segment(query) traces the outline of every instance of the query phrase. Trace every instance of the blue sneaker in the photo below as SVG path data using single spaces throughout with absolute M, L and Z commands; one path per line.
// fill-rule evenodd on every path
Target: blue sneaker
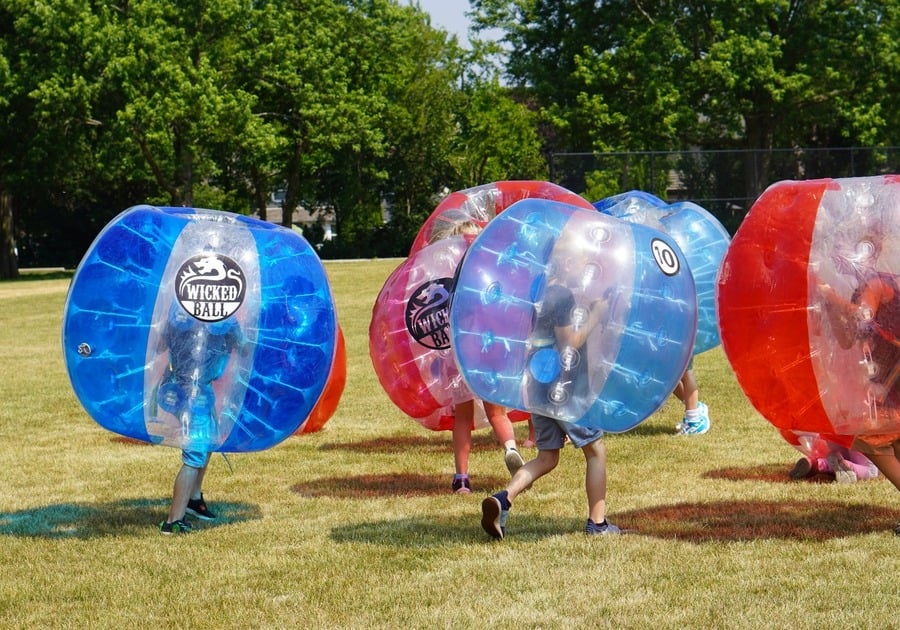
M 614 535 L 621 534 L 622 530 L 614 524 L 612 524 L 605 520 L 601 523 L 597 525 L 590 517 L 587 521 L 584 532 L 589 535 Z
M 482 501 L 482 518 L 481 523 L 484 530 L 492 537 L 496 539 L 502 539 L 505 535 L 505 526 L 509 514 L 509 510 L 503 510 L 500 500 L 495 496 L 490 496 Z
M 711 422 L 709 416 L 708 407 L 705 403 L 699 402 L 697 410 L 699 416 L 695 419 L 688 419 L 686 416 L 676 428 L 677 435 L 697 435 L 706 433 L 710 428 Z

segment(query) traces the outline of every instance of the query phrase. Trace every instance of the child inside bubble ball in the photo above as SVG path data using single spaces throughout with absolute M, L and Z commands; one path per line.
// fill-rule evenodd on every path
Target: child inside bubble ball
M 841 347 L 848 349 L 857 344 L 862 352 L 862 362 L 869 370 L 870 404 L 881 413 L 900 414 L 900 294 L 895 275 L 855 265 L 858 284 L 848 301 L 827 283 L 819 283 L 816 288 L 836 338 Z M 854 439 L 851 448 L 867 457 L 896 488 L 900 491 L 900 431 L 874 435 L 857 435 Z M 900 524 L 894 530 L 900 536 Z M 880 250 L 878 246 L 874 252 L 876 258 Z
M 485 498 L 482 503 L 482 527 L 494 539 L 503 539 L 506 534 L 506 525 L 512 504 L 518 495 L 532 486 L 535 481 L 555 469 L 559 462 L 560 452 L 567 442 L 582 450 L 585 460 L 585 489 L 588 505 L 588 517 L 584 530 L 587 535 L 606 535 L 622 533 L 619 528 L 606 520 L 606 492 L 607 488 L 606 453 L 603 430 L 585 427 L 532 412 L 538 455 L 516 471 L 504 490 Z M 531 339 L 539 350 L 552 347 L 558 348 L 559 355 L 578 354 L 578 361 L 563 361 L 561 375 L 551 383 L 533 379 L 529 391 L 529 400 L 536 401 L 542 397 L 555 398 L 559 383 L 566 383 L 571 390 L 565 393 L 570 397 L 585 396 L 588 389 L 588 368 L 590 364 L 586 349 L 589 334 L 607 321 L 611 300 L 609 296 L 591 301 L 586 309 L 577 308 L 573 290 L 561 283 L 550 280 L 536 313 Z M 556 247 L 565 250 L 568 244 L 561 238 Z
M 469 494 L 471 490 L 471 483 L 468 470 L 475 416 L 475 399 L 457 403 L 453 407 L 454 421 L 452 433 L 455 472 L 451 487 L 453 492 L 459 494 Z M 506 409 L 502 406 L 483 401 L 484 412 L 497 440 L 504 448 L 504 462 L 511 476 L 524 464 L 524 459 L 518 449 L 513 426 Z M 468 236 L 473 237 L 481 231 L 482 227 L 464 212 L 450 210 L 436 217 L 432 225 L 428 243 L 431 244 L 452 236 Z
M 878 468 L 864 455 L 845 446 L 852 442 L 852 437 L 831 435 L 827 436 L 816 433 L 778 429 L 786 441 L 804 454 L 795 464 L 789 474 L 789 478 L 797 480 L 811 477 L 818 474 L 827 473 L 834 474 L 836 483 L 851 483 L 877 478 L 879 473 Z
M 167 535 L 190 533 L 193 525 L 185 519 L 187 514 L 205 521 L 213 521 L 217 516 L 208 507 L 203 497 L 202 486 L 210 458 L 210 452 L 202 447 L 215 438 L 216 425 L 215 396 L 212 384 L 223 375 L 232 353 L 246 347 L 246 341 L 238 323 L 233 316 L 221 322 L 211 323 L 200 321 L 189 315 L 178 303 L 173 303 L 160 340 L 159 352 L 168 352 L 169 362 L 157 394 L 158 405 L 161 409 L 178 417 L 182 425 L 188 447 L 181 450 L 182 465 L 175 479 L 172 500 L 166 520 L 160 523 L 160 532 Z

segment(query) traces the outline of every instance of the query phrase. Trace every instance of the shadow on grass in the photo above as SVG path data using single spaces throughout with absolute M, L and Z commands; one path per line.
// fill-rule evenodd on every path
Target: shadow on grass
M 469 517 L 410 518 L 373 521 L 334 527 L 331 532 L 331 539 L 338 543 L 359 543 L 408 548 L 431 548 L 457 544 L 490 543 L 496 542 L 483 531 L 480 525 L 480 502 L 473 502 L 474 511 Z M 584 525 L 583 521 L 570 518 L 556 518 L 536 516 L 523 513 L 508 529 L 508 535 L 519 542 L 534 541 L 570 533 L 578 533 Z
M 170 498 L 156 499 L 126 499 L 109 503 L 91 504 L 66 503 L 0 514 L 0 535 L 39 538 L 59 538 L 88 539 L 110 536 L 134 535 L 143 536 L 150 529 L 156 529 L 168 510 Z M 195 531 L 248 520 L 261 518 L 259 507 L 241 503 L 216 502 L 214 507 L 218 517 L 214 523 L 191 520 L 196 526 Z
M 309 498 L 324 497 L 351 499 L 362 499 L 387 497 L 452 495 L 451 488 L 452 475 L 433 475 L 406 473 L 381 474 L 329 477 L 291 485 L 291 491 L 301 496 Z M 486 494 L 502 488 L 510 478 L 487 475 L 480 475 L 472 479 L 472 493 Z
M 397 453 L 415 449 L 418 452 L 426 452 L 445 453 L 452 457 L 452 440 L 450 431 L 440 431 L 433 434 L 439 437 L 413 436 L 391 436 L 356 442 L 332 443 L 323 444 L 319 449 L 324 451 L 343 450 L 352 452 L 372 454 L 377 453 Z M 496 440 L 490 432 L 479 431 L 472 434 L 472 451 L 483 451 L 500 448 Z
M 827 501 L 722 501 L 707 503 L 690 503 L 660 506 L 614 514 L 614 522 L 620 526 L 645 536 L 682 540 L 696 543 L 745 541 L 765 539 L 783 539 L 819 541 L 879 532 L 889 532 L 900 518 L 900 511 L 878 506 Z
M 668 505 L 612 514 L 611 520 L 627 531 L 629 536 L 640 536 L 699 544 L 764 540 L 793 540 L 813 542 L 876 533 L 893 536 L 891 529 L 900 518 L 900 511 L 877 506 L 824 501 L 732 501 Z M 492 542 L 479 526 L 480 513 L 479 502 L 472 498 L 472 515 L 467 517 L 452 517 L 440 516 L 371 521 L 335 527 L 330 536 L 335 542 L 377 544 L 408 548 L 427 548 L 457 543 Z M 512 514 L 507 533 L 509 538 L 521 542 L 534 541 L 554 536 L 580 533 L 584 524 L 583 520 L 570 517 L 535 516 L 523 510 Z
M 728 467 L 709 471 L 703 474 L 701 478 L 712 479 L 722 479 L 736 481 L 763 481 L 775 483 L 833 483 L 835 478 L 833 473 L 818 473 L 807 478 L 797 480 L 790 478 L 789 473 L 793 465 L 779 464 L 767 464 L 747 467 Z

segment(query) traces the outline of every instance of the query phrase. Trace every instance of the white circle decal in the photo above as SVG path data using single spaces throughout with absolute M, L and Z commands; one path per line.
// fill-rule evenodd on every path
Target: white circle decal
M 224 255 L 212 254 L 203 254 L 192 257 L 181 265 L 177 276 L 176 297 L 184 309 L 196 319 L 207 322 L 216 322 L 224 320 L 233 314 L 243 302 L 246 286 L 244 273 L 235 261 Z
M 663 273 L 668 276 L 672 276 L 678 273 L 680 269 L 680 263 L 677 255 L 670 245 L 661 239 L 655 238 L 651 242 L 651 247 L 654 258 L 657 264 Z

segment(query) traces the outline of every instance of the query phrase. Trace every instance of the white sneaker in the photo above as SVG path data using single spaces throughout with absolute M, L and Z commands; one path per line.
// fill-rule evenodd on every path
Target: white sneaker
M 525 462 L 522 456 L 516 448 L 512 447 L 507 449 L 504 457 L 505 463 L 510 475 L 514 475 L 517 470 L 523 466 Z
M 851 469 L 840 455 L 836 453 L 831 453 L 825 458 L 829 466 L 835 475 L 835 479 L 837 483 L 854 483 L 858 480 L 855 472 Z

